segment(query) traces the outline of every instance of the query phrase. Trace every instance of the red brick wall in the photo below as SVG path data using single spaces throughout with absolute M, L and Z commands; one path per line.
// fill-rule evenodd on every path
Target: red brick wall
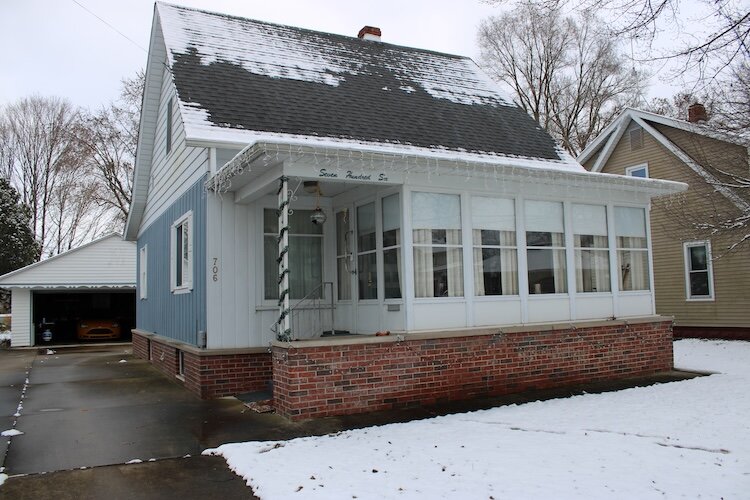
M 189 390 L 204 399 L 209 399 L 261 390 L 268 390 L 272 375 L 271 355 L 267 352 L 211 355 L 209 351 L 200 354 L 187 350 L 183 350 L 184 386 Z M 133 352 L 136 357 L 148 359 L 149 342 L 152 356 L 151 364 L 171 378 L 177 378 L 180 348 L 153 336 L 148 337 L 133 332 Z
M 293 419 L 349 414 L 516 392 L 528 389 L 541 389 L 592 381 L 647 374 L 671 369 L 673 364 L 671 320 L 645 323 L 624 324 L 620 322 L 609 325 L 574 329 L 426 339 L 391 342 L 305 347 L 301 342 L 290 348 L 277 346 L 273 348 L 274 405 L 276 412 Z

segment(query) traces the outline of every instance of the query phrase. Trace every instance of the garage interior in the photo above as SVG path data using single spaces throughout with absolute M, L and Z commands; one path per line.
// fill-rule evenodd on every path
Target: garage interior
M 135 324 L 135 308 L 136 298 L 134 290 L 114 291 L 34 291 L 32 297 L 33 324 L 35 340 L 35 345 L 54 345 L 76 343 L 131 342 L 131 330 Z M 121 333 L 119 339 L 79 340 L 77 333 L 80 323 L 106 321 L 117 325 Z M 51 333 L 51 340 L 44 340 L 44 333 L 48 329 Z

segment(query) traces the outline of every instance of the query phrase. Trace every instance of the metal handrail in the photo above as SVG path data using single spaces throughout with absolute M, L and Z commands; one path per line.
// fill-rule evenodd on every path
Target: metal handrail
M 305 338 L 318 338 L 326 331 L 323 326 L 323 310 L 330 307 L 330 332 L 335 334 L 335 314 L 333 281 L 320 282 L 321 283 L 290 307 L 291 325 L 291 340 L 298 340 Z M 308 337 L 300 325 L 303 311 L 312 311 L 314 315 L 317 310 L 317 322 L 313 322 L 311 330 L 312 334 Z M 324 304 L 325 292 L 325 287 L 329 287 L 330 295 L 330 304 Z M 310 321 L 309 314 L 305 314 L 305 320 Z M 277 330 L 276 323 L 272 328 L 275 334 Z

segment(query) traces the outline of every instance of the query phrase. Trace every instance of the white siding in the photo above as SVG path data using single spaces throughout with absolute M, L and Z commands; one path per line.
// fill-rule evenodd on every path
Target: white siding
M 12 347 L 22 347 L 32 345 L 31 338 L 31 291 L 28 289 L 22 289 L 14 288 L 12 291 L 12 308 L 11 329 L 12 333 L 11 344 Z
M 139 234 L 153 223 L 157 217 L 161 214 L 191 186 L 209 170 L 208 153 L 207 148 L 186 147 L 185 133 L 177 97 L 170 72 L 165 68 L 162 80 L 162 86 L 153 149 L 152 165 L 149 183 L 149 193 Z M 166 154 L 167 109 L 170 98 L 173 100 L 172 147 L 170 153 Z
M 83 286 L 102 286 L 109 285 L 135 287 L 136 277 L 136 246 L 134 242 L 125 241 L 118 235 L 112 235 L 11 273 L 0 279 L 0 286 L 11 288 L 18 286 L 30 287 L 39 286 L 43 287 L 54 286 L 70 287 Z

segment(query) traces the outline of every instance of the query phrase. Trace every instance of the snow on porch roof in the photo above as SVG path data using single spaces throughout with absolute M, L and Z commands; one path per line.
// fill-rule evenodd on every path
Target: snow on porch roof
M 278 134 L 282 136 L 323 138 L 494 156 L 534 159 L 575 171 L 583 169 L 571 157 L 563 152 L 549 135 L 507 96 L 469 58 L 257 21 L 166 4 L 157 3 L 157 14 L 162 29 L 188 141 L 252 143 L 261 135 Z
M 0 287 L 7 288 L 73 288 L 77 289 L 94 288 L 135 288 L 136 278 L 136 246 L 134 242 L 124 241 L 120 234 L 109 234 L 92 242 L 1 276 L 0 277 Z

